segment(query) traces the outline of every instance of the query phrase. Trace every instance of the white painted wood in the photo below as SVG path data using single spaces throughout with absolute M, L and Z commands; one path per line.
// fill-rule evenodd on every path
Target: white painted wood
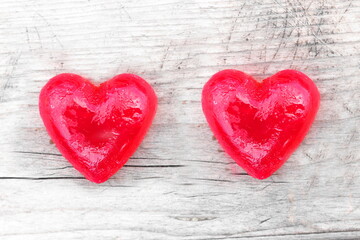
M 272 239 L 360 239 L 360 137 L 359 132 L 360 110 L 360 0 L 261 0 L 247 1 L 225 0 L 161 0 L 151 1 L 125 0 L 121 1 L 93 0 L 0 0 L 0 158 L 0 239 Z M 90 183 L 74 170 L 51 143 L 38 114 L 37 105 L 39 91 L 49 78 L 63 72 L 73 72 L 101 82 L 119 73 L 128 72 L 138 74 L 152 84 L 159 97 L 159 110 L 152 128 L 141 146 L 125 167 L 106 183 L 99 185 Z M 262 181 L 251 178 L 226 155 L 212 136 L 201 110 L 200 98 L 202 86 L 215 72 L 227 68 L 237 68 L 261 79 L 283 69 L 292 68 L 302 71 L 311 77 L 319 87 L 322 97 L 321 108 L 316 121 L 305 141 L 286 164 L 272 178 Z

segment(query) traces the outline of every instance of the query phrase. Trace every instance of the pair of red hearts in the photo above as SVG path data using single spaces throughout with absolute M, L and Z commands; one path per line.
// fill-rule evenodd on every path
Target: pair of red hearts
M 77 75 L 71 74 L 60 74 L 49 81 L 41 91 L 39 105 L 40 113 L 47 130 L 55 144 L 66 159 L 89 180 L 98 183 L 106 181 L 124 165 L 140 144 L 151 124 L 157 108 L 157 98 L 151 86 L 144 80 L 136 75 L 128 74 L 121 74 L 98 86 L 94 86 L 91 82 Z M 278 73 L 260 83 L 244 73 L 234 70 L 224 70 L 214 75 L 206 84 L 203 90 L 202 104 L 204 113 L 211 128 L 221 145 L 230 156 L 253 177 L 260 179 L 266 178 L 280 168 L 302 141 L 309 129 L 318 110 L 320 97 L 317 87 L 306 75 L 294 70 L 286 70 Z

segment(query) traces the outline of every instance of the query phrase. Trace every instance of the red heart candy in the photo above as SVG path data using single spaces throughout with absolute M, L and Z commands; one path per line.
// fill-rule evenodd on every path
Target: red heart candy
M 226 152 L 250 175 L 259 179 L 264 179 L 270 176 L 282 166 L 303 140 L 313 122 L 319 107 L 320 95 L 316 86 L 311 79 L 302 73 L 294 70 L 284 70 L 264 80 L 261 84 L 245 73 L 234 70 L 224 70 L 214 75 L 205 85 L 202 94 L 202 104 L 204 113 L 212 131 Z
M 136 75 L 128 74 L 121 74 L 104 83 L 97 87 L 87 80 L 78 75 L 65 73 L 54 77 L 44 86 L 40 94 L 39 107 L 41 117 L 49 134 L 59 150 L 68 161 L 89 180 L 98 183 L 106 181 L 124 165 L 140 144 L 151 124 L 155 114 L 157 105 L 157 98 L 151 86 L 144 80 Z

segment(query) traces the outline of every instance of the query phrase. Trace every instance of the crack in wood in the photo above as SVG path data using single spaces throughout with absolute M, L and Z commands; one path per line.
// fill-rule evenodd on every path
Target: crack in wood
M 124 165 L 124 167 L 137 168 L 178 168 L 185 167 L 185 165 Z
M 209 181 L 222 182 L 227 182 L 232 183 L 233 181 L 221 179 L 217 179 L 205 178 L 192 178 L 190 179 L 197 180 Z
M 360 233 L 360 229 L 355 229 L 353 230 L 345 230 L 329 231 L 309 232 L 288 233 L 282 234 L 275 234 L 255 235 L 235 236 L 228 235 L 230 236 L 216 238 L 218 237 L 212 238 L 213 239 L 246 239 L 259 238 L 280 237 L 289 237 L 294 236 L 298 237 L 302 236 L 319 235 L 325 234 L 329 238 L 329 234 L 346 233 Z M 208 238 L 206 238 L 198 238 L 195 240 L 204 240 Z M 353 238 L 354 240 L 358 240 L 360 238 Z M 345 239 L 349 240 L 349 237 Z M 246 232 L 249 233 L 251 232 Z
M 56 180 L 73 179 L 86 179 L 83 177 L 0 177 L 0 180 Z
M 39 155 L 43 155 L 58 156 L 62 156 L 61 154 L 57 153 L 52 153 L 38 152 L 22 151 L 12 151 L 15 153 L 30 154 Z

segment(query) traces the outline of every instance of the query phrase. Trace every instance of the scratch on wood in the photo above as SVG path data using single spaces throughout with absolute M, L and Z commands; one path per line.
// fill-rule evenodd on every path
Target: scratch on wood
M 282 45 L 284 44 L 285 40 L 285 36 L 289 21 L 288 20 L 289 14 L 288 12 L 288 8 L 286 8 L 285 20 L 284 21 L 283 31 L 281 36 L 281 40 L 272 58 L 272 62 L 275 59 L 278 54 L 279 51 Z
M 170 41 L 170 43 L 167 47 L 163 56 L 160 67 L 161 71 L 163 68 L 168 55 L 169 51 L 170 48 L 172 43 Z
M 122 10 L 123 10 L 123 11 L 127 16 L 129 19 L 130 20 L 132 21 L 132 18 L 129 13 L 126 9 L 126 8 L 123 4 L 119 3 L 118 3 L 120 7 L 119 9 Z M 120 13 L 121 15 L 121 12 Z
M 35 26 L 34 28 L 36 32 L 40 45 L 40 48 L 43 49 L 43 46 L 41 38 L 37 27 Z
M 261 221 L 259 224 L 260 225 L 270 220 L 272 218 L 268 218 L 266 219 Z
M 7 89 L 11 86 L 10 83 L 13 78 L 13 74 L 18 64 L 19 59 L 21 58 L 22 52 L 23 51 L 21 51 L 16 54 L 14 55 L 16 56 L 11 56 L 9 62 L 10 71 L 8 71 L 5 75 L 6 80 L 4 85 L 3 85 L 0 97 L 0 102 L 3 102 L 6 90 Z
M 246 5 L 246 1 L 241 7 L 238 12 L 237 16 L 233 22 L 233 23 L 230 29 L 227 41 L 226 49 L 227 51 L 229 50 L 229 46 L 232 38 L 233 33 L 237 24 L 237 22 L 240 16 L 241 12 L 245 6 Z
M 305 156 L 309 158 L 310 160 L 314 160 L 311 156 L 310 154 L 306 153 L 305 152 Z
M 44 16 L 37 12 L 36 13 L 37 15 L 41 17 L 46 24 L 50 29 L 51 32 L 53 36 L 56 40 L 58 44 L 59 44 L 62 49 L 64 48 L 63 44 L 62 44 L 57 35 L 56 35 L 52 26 Z M 36 27 L 35 28 L 38 34 L 39 40 L 40 38 L 40 33 L 39 35 L 38 31 Z

